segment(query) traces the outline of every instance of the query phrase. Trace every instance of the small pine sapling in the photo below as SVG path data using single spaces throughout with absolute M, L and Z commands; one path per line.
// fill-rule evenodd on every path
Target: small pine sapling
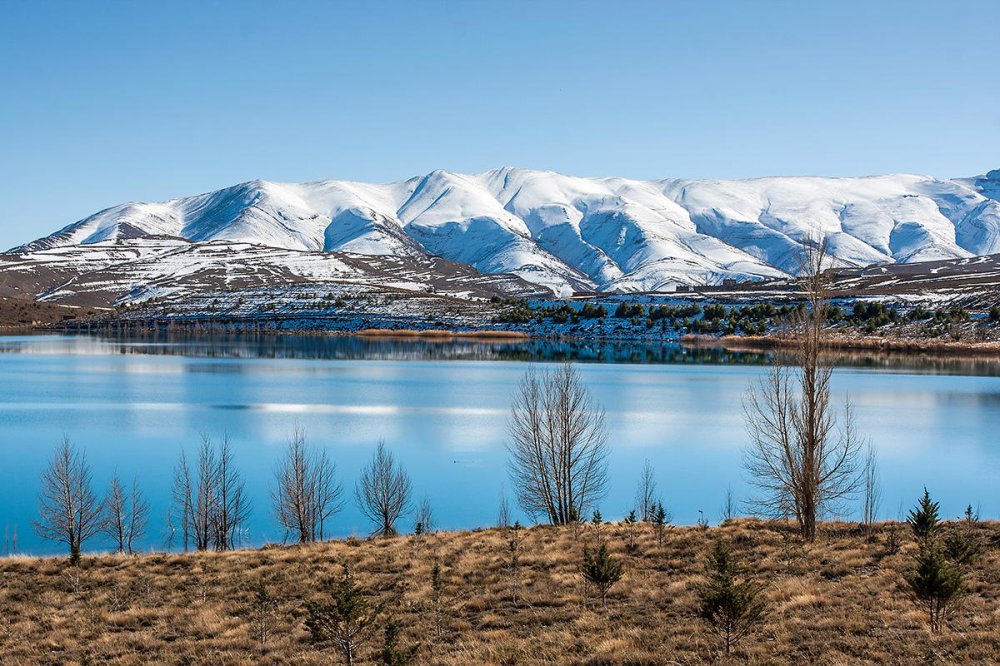
M 584 548 L 582 570 L 584 579 L 589 583 L 597 587 L 602 601 L 602 605 L 606 605 L 607 593 L 614 584 L 621 580 L 624 574 L 624 564 L 609 553 L 606 543 L 601 543 L 596 553 L 592 554 L 589 549 Z
M 763 586 L 745 577 L 729 547 L 723 541 L 717 541 L 707 559 L 705 567 L 706 581 L 696 588 L 700 601 L 699 616 L 722 638 L 726 654 L 730 654 L 734 646 L 743 638 L 750 633 L 763 621 L 766 611 L 766 603 L 762 596 Z
M 670 522 L 670 516 L 663 505 L 662 502 L 658 501 L 652 515 L 652 522 L 654 526 L 657 538 L 658 547 L 663 547 L 664 538 L 666 529 Z
M 420 645 L 416 644 L 402 647 L 399 640 L 400 626 L 393 618 L 386 623 L 384 630 L 384 641 L 382 650 L 380 654 L 380 663 L 384 666 L 407 666 L 415 662 Z
M 907 520 L 913 534 L 919 544 L 926 545 L 936 536 L 940 526 L 939 521 L 939 503 L 931 500 L 928 491 L 925 486 L 923 496 L 919 499 L 916 507 L 910 510 Z
M 965 592 L 965 587 L 963 575 L 958 565 L 948 561 L 940 544 L 932 540 L 921 545 L 915 561 L 915 568 L 906 575 L 906 581 L 913 596 L 927 611 L 932 632 L 938 633 L 942 630 L 944 622 Z
M 371 607 L 365 596 L 363 590 L 354 583 L 346 566 L 343 577 L 333 585 L 330 595 L 330 600 L 325 602 L 309 601 L 306 605 L 306 626 L 314 643 L 332 643 L 340 651 L 348 666 L 354 666 L 358 649 L 384 608 L 384 602 Z
M 623 519 L 625 530 L 625 544 L 627 552 L 634 554 L 638 550 L 637 546 L 636 537 L 638 518 L 634 509 Z

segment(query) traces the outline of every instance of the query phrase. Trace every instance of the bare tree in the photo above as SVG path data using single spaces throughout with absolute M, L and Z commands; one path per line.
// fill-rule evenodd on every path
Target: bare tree
M 571 364 L 565 364 L 556 370 L 540 373 L 532 369 L 523 376 L 513 398 L 508 427 L 510 442 L 508 446 L 510 476 L 517 490 L 519 504 L 529 514 L 546 516 L 551 524 L 565 525 L 580 519 L 606 493 L 608 448 L 604 412 L 595 402 Z
M 733 520 L 736 514 L 736 504 L 731 486 L 727 486 L 727 489 L 723 504 L 720 513 L 722 522 Z
M 505 492 L 501 489 L 497 517 L 496 526 L 500 528 L 508 528 L 511 524 L 511 517 L 510 506 Z
M 183 449 L 174 470 L 172 499 L 180 514 L 180 527 L 182 534 L 184 552 L 188 552 L 193 536 L 194 510 L 192 474 Z M 170 525 L 170 541 L 172 545 L 174 530 L 174 526 Z M 171 515 L 171 523 L 174 517 Z
M 16 523 L 12 527 L 9 523 L 5 523 L 3 539 L 3 552 L 5 557 L 17 553 L 18 532 Z
M 363 470 L 355 489 L 355 497 L 362 512 L 377 526 L 374 533 L 386 537 L 398 534 L 394 523 L 408 510 L 411 494 L 411 482 L 409 476 L 386 447 L 384 441 L 380 441 L 370 462 Z
M 198 454 L 197 473 L 193 472 L 183 451 L 175 468 L 173 498 L 181 514 L 184 547 L 186 551 L 192 542 L 197 550 L 228 550 L 238 546 L 250 514 L 250 506 L 243 479 L 234 465 L 232 446 L 227 434 L 217 447 L 208 436 L 203 435 Z
M 215 484 L 215 500 L 211 520 L 214 534 L 213 539 L 216 550 L 229 550 L 239 546 L 250 514 L 250 505 L 245 490 L 245 482 L 235 466 L 230 438 L 226 433 L 219 444 L 214 474 Z
M 837 420 L 830 407 L 830 380 L 833 368 L 822 359 L 827 308 L 825 265 L 825 243 L 820 243 L 806 254 L 802 282 L 808 300 L 796 327 L 797 345 L 794 368 L 775 364 L 761 382 L 749 391 L 744 401 L 744 412 L 751 443 L 744 462 L 761 495 L 756 501 L 758 507 L 776 517 L 795 516 L 801 535 L 810 540 L 815 538 L 817 516 L 853 494 L 858 485 L 856 470 L 860 443 L 856 433 L 852 410 L 848 402 L 838 433 Z
M 657 503 L 655 474 L 653 467 L 648 459 L 646 458 L 636 492 L 635 505 L 640 520 L 647 523 L 653 521 Z
M 336 477 L 336 466 L 323 449 L 310 449 L 306 444 L 304 431 L 296 428 L 286 448 L 284 456 L 275 473 L 275 484 L 272 494 L 276 514 L 287 536 L 290 532 L 295 535 L 300 544 L 324 540 L 327 521 L 343 507 L 343 487 Z
M 415 521 L 415 530 L 418 534 L 431 533 L 435 532 L 435 519 L 433 513 L 433 508 L 428 496 L 424 495 L 417 507 Z
M 140 490 L 137 479 L 133 478 L 131 488 L 126 490 L 116 473 L 111 480 L 105 501 L 105 510 L 103 519 L 102 530 L 113 542 L 118 553 L 133 554 L 135 542 L 144 535 L 148 520 L 149 508 Z
M 57 447 L 51 460 L 42 474 L 39 495 L 39 518 L 35 525 L 35 530 L 39 537 L 68 545 L 70 550 L 70 564 L 78 563 L 84 542 L 98 533 L 101 527 L 102 503 L 93 491 L 91 471 L 84 453 L 74 447 L 66 436 Z
M 880 479 L 876 451 L 870 442 L 867 447 L 861 475 L 863 492 L 862 505 L 862 524 L 866 539 L 870 541 L 873 537 L 873 531 L 882 498 Z
M 164 549 L 168 551 L 172 551 L 174 546 L 177 535 L 177 526 L 173 506 L 168 505 L 164 521 L 164 525 L 162 530 L 163 544 Z
M 210 439 L 207 435 L 202 435 L 202 441 L 198 451 L 197 474 L 194 487 L 194 501 L 192 519 L 192 528 L 196 549 L 200 551 L 208 550 L 213 545 L 214 529 L 214 516 L 217 510 L 216 504 L 217 500 L 217 465 L 215 451 Z

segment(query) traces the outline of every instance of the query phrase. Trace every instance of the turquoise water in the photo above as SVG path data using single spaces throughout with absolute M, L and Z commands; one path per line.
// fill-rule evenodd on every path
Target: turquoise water
M 333 525 L 336 535 L 366 535 L 370 528 L 352 503 L 355 475 L 381 437 L 412 475 L 416 501 L 427 495 L 441 528 L 465 528 L 492 524 L 502 490 L 512 496 L 505 470 L 505 423 L 513 387 L 529 364 L 574 358 L 585 381 L 606 409 L 612 449 L 610 493 L 600 506 L 606 519 L 619 517 L 629 509 L 643 461 L 648 458 L 656 469 L 659 487 L 676 523 L 693 523 L 701 512 L 716 522 L 728 486 L 739 500 L 748 494 L 740 463 L 745 440 L 740 397 L 765 370 L 766 356 L 686 352 L 674 346 L 525 343 L 434 343 L 324 338 L 189 338 L 182 340 L 115 340 L 85 337 L 0 337 L 0 530 L 9 535 L 16 530 L 20 552 L 55 553 L 62 547 L 37 540 L 32 531 L 39 474 L 56 443 L 65 435 L 87 452 L 99 490 L 115 470 L 125 479 L 137 475 L 154 509 L 145 548 L 162 546 L 172 467 L 183 447 L 192 455 L 202 435 L 230 435 L 254 505 L 247 537 L 251 545 L 282 538 L 269 506 L 269 486 L 285 441 L 296 426 L 304 427 L 309 442 L 326 447 L 336 461 L 349 501 Z M 1000 381 L 995 364 L 852 359 L 834 373 L 836 398 L 851 395 L 860 427 L 879 450 L 884 489 L 883 517 L 894 518 L 927 485 L 947 516 L 958 516 L 967 504 L 980 505 L 983 517 L 1000 518 Z M 88 547 L 102 548 L 99 538 Z

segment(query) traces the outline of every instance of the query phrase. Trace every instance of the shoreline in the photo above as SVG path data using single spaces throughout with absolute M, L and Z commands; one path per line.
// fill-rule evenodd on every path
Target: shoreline
M 827 338 L 824 344 L 826 350 L 832 352 L 858 352 L 907 354 L 916 356 L 921 355 L 991 359 L 1000 360 L 1000 342 L 972 342 L 914 338 L 894 338 L 881 336 L 855 337 L 832 335 Z M 777 335 L 749 336 L 726 336 L 684 335 L 678 340 L 681 344 L 695 348 L 715 347 L 733 351 L 785 351 L 795 348 L 796 342 L 792 339 Z
M 144 333 L 163 333 L 202 334 L 223 333 L 262 336 L 276 336 L 414 340 L 429 342 L 445 342 L 459 340 L 502 343 L 537 341 L 569 342 L 582 344 L 614 342 L 653 345 L 676 345 L 690 349 L 717 349 L 726 351 L 763 353 L 788 351 L 795 347 L 795 341 L 780 334 L 735 335 L 685 334 L 655 338 L 647 336 L 584 335 L 561 333 L 541 334 L 537 331 L 506 329 L 414 328 L 368 327 L 354 330 L 318 327 L 286 328 L 259 325 L 268 322 L 259 320 L 123 320 L 89 323 L 79 320 L 69 327 L 65 323 L 28 327 L 0 327 L 0 335 L 49 334 L 93 334 L 132 335 Z M 897 354 L 914 357 L 957 358 L 991 360 L 1000 360 L 1000 341 L 974 342 L 934 338 L 871 336 L 850 336 L 833 333 L 826 338 L 825 348 L 832 353 L 863 352 L 873 354 Z

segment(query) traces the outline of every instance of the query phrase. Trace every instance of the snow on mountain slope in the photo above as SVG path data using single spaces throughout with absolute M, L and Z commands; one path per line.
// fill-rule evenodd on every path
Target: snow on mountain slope
M 126 239 L 22 251 L 0 255 L 0 293 L 46 301 L 90 305 L 126 304 L 156 298 L 311 284 L 344 284 L 424 295 L 430 293 L 445 298 L 491 297 L 496 295 L 512 297 L 543 297 L 549 292 L 512 275 L 484 275 L 463 264 L 432 257 L 377 256 L 277 248 L 252 243 L 218 240 L 199 242 L 159 237 Z
M 247 243 L 294 251 L 348 252 L 376 257 L 439 257 L 469 265 L 482 273 L 513 274 L 562 295 L 581 290 L 657 290 L 690 283 L 716 284 L 727 278 L 756 279 L 796 273 L 803 244 L 826 238 L 836 264 L 846 266 L 943 260 L 1000 252 L 1000 170 L 972 179 L 941 180 L 912 174 L 851 178 L 778 177 L 733 181 L 676 179 L 642 181 L 619 178 L 581 178 L 524 169 L 504 168 L 473 175 L 437 171 L 401 182 L 380 185 L 337 181 L 290 184 L 254 181 L 210 193 L 159 203 L 131 203 L 109 208 L 19 249 L 26 251 L 148 238 L 175 238 L 195 242 Z

